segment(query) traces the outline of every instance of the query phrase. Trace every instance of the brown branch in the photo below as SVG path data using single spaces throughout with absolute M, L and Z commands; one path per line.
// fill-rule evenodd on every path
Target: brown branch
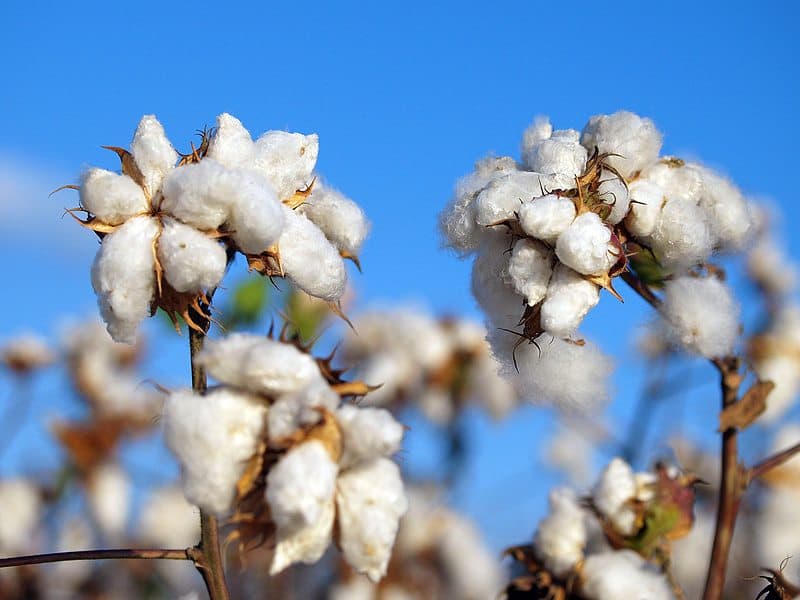
M 97 550 L 84 550 L 21 556 L 6 558 L 0 558 L 0 568 L 14 567 L 48 563 L 72 561 L 118 559 L 154 559 L 177 560 L 191 560 L 191 549 L 101 549 Z
M 620 276 L 626 284 L 655 309 L 660 309 L 662 302 L 660 298 L 658 298 L 648 285 L 643 282 L 633 273 L 629 271 L 625 271 Z
M 752 467 L 748 471 L 748 483 L 764 475 L 771 470 L 781 465 L 799 453 L 800 453 L 800 442 L 763 460 Z
M 216 517 L 201 510 L 200 514 L 201 524 L 201 538 L 198 544 L 190 550 L 190 554 L 203 578 L 211 600 L 228 600 L 229 598 L 219 540 L 219 529 Z M 202 366 L 197 363 L 196 356 L 202 349 L 205 337 L 205 333 L 189 327 L 189 342 L 191 362 L 192 384 L 193 390 L 201 394 L 205 392 L 207 387 L 206 375 Z

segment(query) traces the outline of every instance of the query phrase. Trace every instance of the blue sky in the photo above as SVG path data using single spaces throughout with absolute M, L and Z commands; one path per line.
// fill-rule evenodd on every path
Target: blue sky
M 97 243 L 61 214 L 77 200 L 68 191 L 48 199 L 47 192 L 74 179 L 87 164 L 114 168 L 114 157 L 100 145 L 126 145 L 142 113 L 156 113 L 174 142 L 185 149 L 194 132 L 225 110 L 238 116 L 253 133 L 280 128 L 321 134 L 320 172 L 363 206 L 374 225 L 362 258 L 365 274 L 352 273 L 361 303 L 413 300 L 443 311 L 478 316 L 469 292 L 469 265 L 441 249 L 435 221 L 457 178 L 487 153 L 517 154 L 521 132 L 536 114 L 549 114 L 556 127 L 580 129 L 590 115 L 626 108 L 651 117 L 665 134 L 665 151 L 698 158 L 730 175 L 745 191 L 771 200 L 783 210 L 782 232 L 789 239 L 800 216 L 794 181 L 798 118 L 798 50 L 795 3 L 696 2 L 567 2 L 241 3 L 236 4 L 139 2 L 31 3 L 7 0 L 0 5 L 0 54 L 3 64 L 0 105 L 0 262 L 6 287 L 0 298 L 0 339 L 27 328 L 49 335 L 65 316 L 90 315 L 95 309 L 87 271 Z M 532 529 L 553 477 L 535 473 L 534 452 L 551 422 L 532 411 L 498 427 L 473 419 L 477 455 L 467 471 L 473 499 L 463 504 L 479 518 L 498 546 L 516 541 L 508 536 Z M 631 352 L 623 334 L 649 314 L 630 293 L 624 308 L 606 297 L 587 322 L 587 332 L 617 356 L 622 368 L 615 385 L 621 396 L 614 411 L 621 415 L 633 399 L 641 373 L 626 374 Z M 162 376 L 172 382 L 186 381 L 180 365 L 162 362 Z M 500 524 L 495 499 L 511 495 L 514 512 Z M 169 357 L 181 351 L 177 341 L 166 340 Z M 800 255 L 800 240 L 789 241 L 793 255 Z M 409 454 L 423 461 L 426 445 Z M 713 408 L 702 413 L 713 424 Z M 510 492 L 497 495 L 500 481 Z

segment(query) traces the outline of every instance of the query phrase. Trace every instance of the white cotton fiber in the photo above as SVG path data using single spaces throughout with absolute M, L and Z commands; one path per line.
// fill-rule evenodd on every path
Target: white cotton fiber
M 267 410 L 266 403 L 260 398 L 218 387 L 201 396 L 190 390 L 181 390 L 171 393 L 165 402 L 163 419 L 167 444 L 180 461 L 183 489 L 188 501 L 219 516 L 224 516 L 229 511 L 236 492 L 236 485 L 250 458 L 254 455 L 264 429 Z
M 553 133 L 553 128 L 548 117 L 540 115 L 536 117 L 531 125 L 524 131 L 521 142 L 521 156 L 523 164 L 528 164 L 531 155 L 542 141 L 550 138 Z
M 590 309 L 597 305 L 599 301 L 599 287 L 565 265 L 559 263 L 555 269 L 546 293 L 546 297 L 541 308 L 541 325 L 548 332 L 555 336 L 565 338 L 573 335 Z
M 523 312 L 524 306 L 524 298 L 515 292 L 509 270 L 508 241 L 502 238 L 490 242 L 481 247 L 481 251 L 474 261 L 471 276 L 471 290 L 477 302 L 486 313 L 493 327 L 500 327 L 511 328 L 515 327 Z
M 588 600 L 618 600 L 622 599 L 651 600 L 671 600 L 675 598 L 666 576 L 659 571 L 655 566 L 648 563 L 636 553 L 630 550 L 608 551 L 591 555 L 587 558 L 581 571 L 581 594 Z
M 178 158 L 178 154 L 166 136 L 164 128 L 154 115 L 145 115 L 140 121 L 131 143 L 131 150 L 136 164 L 144 177 L 145 188 L 152 199 L 159 189 L 164 178 L 174 168 Z
M 702 278 L 683 276 L 666 282 L 662 314 L 669 325 L 671 334 L 676 341 L 689 351 L 708 358 L 722 357 L 731 353 L 739 336 L 739 307 L 730 290 L 725 284 L 714 277 Z
M 163 197 L 159 208 L 185 223 L 202 230 L 215 230 L 227 220 L 234 193 L 239 188 L 239 178 L 234 171 L 227 169 L 211 158 L 205 158 L 201 162 L 177 168 L 166 177 L 163 187 Z
M 338 466 L 334 463 L 322 444 L 317 441 L 309 441 L 293 448 L 276 463 L 267 476 L 266 500 L 269 505 L 272 519 L 277 528 L 275 555 L 270 570 L 271 575 L 277 573 L 296 561 L 312 563 L 320 558 L 330 542 L 334 515 L 334 499 Z
M 583 173 L 587 158 L 587 150 L 579 142 L 579 133 L 574 130 L 555 131 L 550 138 L 544 139 L 533 144 L 528 148 L 524 156 L 526 168 L 531 171 L 548 174 L 555 173 L 575 177 Z
M 228 227 L 232 232 L 232 237 L 241 252 L 249 254 L 260 254 L 272 245 L 278 240 L 286 222 L 283 206 L 271 184 L 258 173 L 241 170 L 233 173 L 229 181 L 231 188 L 227 195 L 231 206 Z
M 328 240 L 320 229 L 305 216 L 284 206 L 286 225 L 278 241 L 281 263 L 286 276 L 296 285 L 310 295 L 329 302 L 338 300 L 344 292 L 346 283 L 346 273 L 343 261 L 336 247 Z
M 226 252 L 219 242 L 194 228 L 169 218 L 163 218 L 163 229 L 158 241 L 158 257 L 166 279 L 177 292 L 195 293 L 216 288 L 224 276 L 227 263 Z
M 304 426 L 316 424 L 321 418 L 323 410 L 333 412 L 338 406 L 340 402 L 340 396 L 321 378 L 314 381 L 307 386 L 295 392 L 282 395 L 270 406 L 268 417 L 268 429 L 269 439 L 271 443 L 279 444 Z
M 155 292 L 155 279 L 154 242 L 159 231 L 158 221 L 149 217 L 135 217 L 127 221 L 116 230 L 105 237 L 93 264 L 91 274 L 93 287 L 98 297 L 98 304 L 109 333 L 116 342 L 134 343 L 138 324 L 150 314 L 150 305 Z
M 629 185 L 630 205 L 630 210 L 625 220 L 625 226 L 633 235 L 643 238 L 650 236 L 654 231 L 658 222 L 662 206 L 666 201 L 664 190 L 658 185 L 646 179 L 637 179 Z
M 475 201 L 477 224 L 481 226 L 489 226 L 508 219 L 514 218 L 523 201 L 542 195 L 542 176 L 537 173 L 520 171 L 510 173 L 492 180 L 478 195 Z
M 651 246 L 658 260 L 668 269 L 676 269 L 700 263 L 711 255 L 714 243 L 714 238 L 707 222 L 705 212 L 693 202 L 681 197 L 668 198 L 662 208 L 656 227 L 651 236 Z
M 316 134 L 306 135 L 281 131 L 268 131 L 256 140 L 253 167 L 262 173 L 272 184 L 281 200 L 289 199 L 296 191 L 306 188 L 312 182 L 312 173 L 316 164 L 319 148 L 318 136 Z
M 118 225 L 135 215 L 146 212 L 149 208 L 148 202 L 141 187 L 126 175 L 122 175 L 98 168 L 90 168 L 82 174 L 80 189 L 80 204 L 101 222 L 111 225 Z
M 217 117 L 215 130 L 208 149 L 207 158 L 212 158 L 228 168 L 246 168 L 253 160 L 255 153 L 255 147 L 250 134 L 237 118 L 227 113 L 222 113 Z
M 553 194 L 543 196 L 524 201 L 518 210 L 518 216 L 521 227 L 528 234 L 536 238 L 552 243 L 564 232 L 574 220 L 576 215 L 575 206 L 571 199 Z
M 606 518 L 616 531 L 625 536 L 635 534 L 635 523 L 636 515 L 632 508 L 631 503 L 637 496 L 637 486 L 635 476 L 630 465 L 621 458 L 615 457 L 607 466 L 602 473 L 592 492 L 592 502 L 602 516 Z
M 363 211 L 356 203 L 339 192 L 318 182 L 307 200 L 298 210 L 307 216 L 325 235 L 338 249 L 353 256 L 357 256 L 369 230 L 369 224 Z
M 748 204 L 741 192 L 732 182 L 709 169 L 702 169 L 702 173 L 704 185 L 704 193 L 699 205 L 708 212 L 708 221 L 719 248 L 723 250 L 739 250 L 746 244 L 753 230 L 753 222 Z
M 529 306 L 533 306 L 542 300 L 545 296 L 553 270 L 553 254 L 551 250 L 542 244 L 526 239 L 520 239 L 515 244 L 509 262 L 508 271 L 515 289 L 520 295 L 524 296 Z
M 132 494 L 132 487 L 130 479 L 124 469 L 119 464 L 108 462 L 101 465 L 91 473 L 87 488 L 87 499 L 93 517 L 106 539 L 111 541 L 120 540 L 124 534 L 131 506 Z
M 545 567 L 556 577 L 567 578 L 577 563 L 583 559 L 583 552 L 587 539 L 585 522 L 586 514 L 579 504 L 574 492 L 567 488 L 556 488 L 549 493 L 549 513 L 539 524 L 533 542 L 537 557 L 543 561 Z
M 342 433 L 343 451 L 340 463 L 344 469 L 382 456 L 387 457 L 397 452 L 400 448 L 404 432 L 403 426 L 386 410 L 379 408 L 361 407 L 354 405 L 344 405 L 336 412 L 336 419 Z
M 611 231 L 595 213 L 587 212 L 577 217 L 573 222 L 559 237 L 556 244 L 556 253 L 560 261 L 578 272 L 587 275 L 597 275 L 605 273 L 619 260 L 618 251 L 611 243 Z
M 596 146 L 600 153 L 612 153 L 620 155 L 608 157 L 607 162 L 625 177 L 629 177 L 656 160 L 661 149 L 662 137 L 651 120 L 626 111 L 620 111 L 611 115 L 598 115 L 590 118 L 582 133 L 581 141 L 591 156 Z
M 42 506 L 42 499 L 39 491 L 33 483 L 23 479 L 2 479 L 0 483 L 0 513 L 3 517 L 0 521 L 0 555 L 7 556 L 23 553 L 27 550 L 31 549 L 34 530 L 37 524 Z
M 629 190 L 625 182 L 609 171 L 603 171 L 601 175 L 601 181 L 598 188 L 598 194 L 600 199 L 609 207 L 610 211 L 604 220 L 607 222 L 615 225 L 622 221 L 628 213 L 630 206 Z
M 357 571 L 366 574 L 374 583 L 382 578 L 386 571 L 398 529 L 400 517 L 406 512 L 408 506 L 399 469 L 390 459 L 380 458 L 342 473 L 337 483 L 337 519 L 339 527 L 339 542 L 346 561 Z
M 642 171 L 640 179 L 658 185 L 668 198 L 681 197 L 696 203 L 700 201 L 705 191 L 702 168 L 697 165 L 672 157 L 665 157 L 660 160 L 646 167 Z

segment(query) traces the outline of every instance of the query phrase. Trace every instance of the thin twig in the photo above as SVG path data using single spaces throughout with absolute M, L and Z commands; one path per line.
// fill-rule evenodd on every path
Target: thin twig
M 800 442 L 763 460 L 752 467 L 748 471 L 748 483 L 764 475 L 769 471 L 781 465 L 800 452 Z
M 6 558 L 0 558 L 0 568 L 59 562 L 91 560 L 120 559 L 154 559 L 177 560 L 191 560 L 190 549 L 99 549 L 97 550 L 84 550 L 21 556 Z

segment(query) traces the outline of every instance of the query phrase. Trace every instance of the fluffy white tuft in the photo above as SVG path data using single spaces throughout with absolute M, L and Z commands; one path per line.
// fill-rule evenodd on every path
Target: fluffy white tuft
M 598 215 L 592 212 L 587 212 L 577 217 L 572 223 L 559 237 L 556 244 L 556 253 L 560 261 L 574 270 L 585 275 L 597 275 L 605 273 L 619 260 L 618 251 L 611 243 L 611 231 L 603 222 Z
M 177 292 L 195 293 L 216 288 L 223 278 L 227 264 L 226 252 L 219 242 L 194 228 L 169 218 L 164 218 L 162 232 L 158 240 L 158 257 L 166 279 Z
M 520 239 L 515 244 L 509 262 L 508 271 L 515 289 L 520 295 L 524 296 L 529 306 L 533 306 L 542 300 L 545 296 L 553 270 L 553 252 L 542 244 L 526 239 Z
M 518 210 L 519 224 L 526 233 L 538 239 L 549 242 L 554 242 L 567 228 L 575 220 L 576 212 L 574 203 L 568 198 L 559 196 L 555 194 L 548 194 L 544 196 L 524 201 Z
M 581 571 L 581 595 L 588 600 L 619 600 L 623 598 L 641 600 L 674 600 L 674 595 L 666 576 L 658 571 L 656 567 L 648 563 L 636 553 L 630 550 L 608 551 L 591 555 L 586 560 Z
M 549 514 L 539 524 L 533 543 L 538 557 L 544 562 L 544 566 L 557 577 L 566 578 L 578 562 L 583 559 L 583 552 L 587 539 L 585 520 L 585 511 L 581 508 L 573 491 L 567 488 L 556 488 L 549 493 Z
M 312 192 L 304 204 L 298 209 L 311 220 L 339 250 L 354 256 L 358 255 L 369 230 L 369 224 L 363 211 L 356 203 L 335 189 L 316 183 Z
M 625 177 L 629 177 L 657 159 L 662 143 L 662 137 L 651 120 L 626 111 L 620 111 L 611 115 L 598 115 L 590 118 L 582 133 L 581 142 L 591 154 L 596 146 L 600 153 L 612 153 L 620 156 L 609 156 L 607 162 Z
M 140 121 L 131 143 L 131 152 L 136 164 L 144 178 L 144 184 L 148 194 L 152 199 L 160 188 L 163 180 L 168 173 L 173 170 L 178 159 L 178 154 L 166 136 L 164 128 L 154 115 L 144 115 Z
M 555 336 L 565 338 L 571 336 L 577 329 L 590 309 L 597 305 L 599 301 L 599 287 L 568 267 L 559 263 L 554 270 L 553 276 L 547 289 L 546 297 L 541 307 L 541 325 L 548 332 Z
M 147 199 L 141 187 L 128 176 L 97 168 L 91 168 L 84 172 L 81 178 L 80 193 L 80 200 L 81 206 L 90 212 L 100 221 L 112 225 L 119 225 L 135 215 L 145 212 L 149 207 Z
M 379 408 L 363 408 L 353 405 L 344 405 L 336 412 L 336 419 L 342 433 L 343 453 L 339 463 L 344 469 L 382 456 L 387 457 L 399 451 L 404 432 L 403 426 L 386 410 Z

